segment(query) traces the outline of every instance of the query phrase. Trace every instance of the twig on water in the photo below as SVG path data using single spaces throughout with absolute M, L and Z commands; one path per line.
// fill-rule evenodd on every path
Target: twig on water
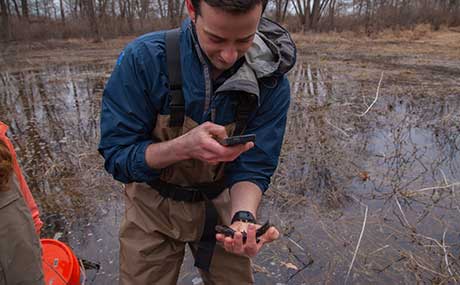
M 450 268 L 448 260 L 448 256 L 445 244 L 445 237 L 447 229 L 445 229 L 443 235 L 442 244 L 442 248 L 444 252 L 444 257 L 447 269 L 450 275 L 451 276 L 452 276 L 456 284 L 457 280 L 453 277 L 453 274 Z
M 397 197 L 395 196 L 394 196 L 396 203 L 403 217 L 404 221 L 408 227 L 409 226 L 410 228 L 414 228 L 412 226 L 407 219 L 405 213 L 404 213 L 400 204 Z
M 358 115 L 358 117 L 361 117 L 365 115 L 373 106 L 376 102 L 377 102 L 382 81 L 384 72 L 382 71 L 380 79 L 378 85 L 375 98 L 373 102 L 369 106 L 366 111 L 361 114 Z
M 305 249 L 296 242 L 289 237 L 286 238 L 299 248 L 303 251 L 305 251 Z
M 384 245 L 386 246 L 381 247 L 374 251 L 368 254 L 368 256 L 370 256 L 380 251 L 389 247 L 389 245 Z
M 448 181 L 445 174 L 444 173 L 442 169 L 440 169 L 441 174 L 442 174 L 446 185 L 448 185 Z M 452 198 L 453 196 L 456 201 L 455 192 L 455 185 L 451 185 L 452 187 L 451 192 L 452 196 Z M 455 207 L 456 208 L 458 212 L 460 212 L 460 208 L 457 204 Z
M 411 196 L 416 194 L 417 193 L 424 192 L 432 190 L 446 189 L 452 187 L 460 185 L 460 182 L 456 182 L 451 184 L 443 186 L 436 186 L 424 188 L 417 190 L 402 191 L 402 194 L 405 196 Z
M 356 248 L 350 265 L 345 279 L 345 284 L 346 284 L 351 271 L 357 254 L 359 249 L 360 245 L 362 239 L 366 224 L 367 220 L 368 206 L 363 204 L 366 208 L 365 209 L 364 219 L 361 231 Z
M 325 122 L 337 130 L 341 132 L 341 133 L 347 137 L 350 137 L 350 135 L 343 130 L 337 126 L 336 126 L 329 121 L 330 120 L 325 119 Z
M 410 251 L 409 254 L 412 261 L 414 261 L 417 266 L 433 274 L 440 276 L 444 278 L 448 278 L 449 276 L 446 275 L 439 272 L 433 270 L 422 264 L 416 260 L 416 259 Z

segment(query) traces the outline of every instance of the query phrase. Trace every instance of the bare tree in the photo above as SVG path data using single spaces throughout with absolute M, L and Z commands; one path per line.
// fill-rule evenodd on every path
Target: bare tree
M 64 7 L 63 0 L 59 0 L 60 6 L 60 10 L 61 20 L 64 25 L 65 25 L 65 16 Z
M 29 20 L 29 12 L 28 1 L 26 0 L 21 0 L 22 15 L 28 20 Z
M 330 0 L 292 0 L 292 2 L 298 17 L 299 17 L 301 25 L 304 30 L 317 30 L 319 22 L 327 7 Z
M 0 5 L 1 25 L 1 30 L 0 34 L 1 38 L 7 40 L 7 41 L 10 40 L 11 36 L 10 32 L 9 17 L 7 9 L 7 5 L 6 0 L 0 0 Z
M 100 41 L 102 38 L 100 33 L 98 19 L 96 13 L 94 0 L 85 0 L 84 2 L 86 11 L 86 15 L 88 18 L 90 22 L 90 29 L 95 36 L 97 41 Z
M 275 5 L 274 7 L 275 11 L 275 20 L 278 22 L 283 22 L 285 18 L 287 11 L 288 6 L 289 4 L 289 0 L 275 0 L 273 1 Z
M 12 0 L 15 10 L 16 14 L 19 18 L 21 17 L 21 13 L 20 13 L 18 5 L 16 1 L 17 0 Z M 9 1 L 7 0 L 5 0 L 7 5 L 8 13 L 11 17 L 12 14 L 9 7 L 10 5 L 9 6 Z

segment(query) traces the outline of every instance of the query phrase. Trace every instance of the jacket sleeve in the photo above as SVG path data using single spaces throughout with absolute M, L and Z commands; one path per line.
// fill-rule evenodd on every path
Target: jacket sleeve
M 279 78 L 280 82 L 263 97 L 260 100 L 260 105 L 255 115 L 249 121 L 245 133 L 247 134 L 252 133 L 256 134 L 256 142 L 254 147 L 241 155 L 233 162 L 228 164 L 226 168 L 226 184 L 229 187 L 238 182 L 247 181 L 254 183 L 264 192 L 268 189 L 271 177 L 276 169 L 284 136 L 290 100 L 290 89 L 289 82 L 285 76 Z
M 154 179 L 159 176 L 159 171 L 149 168 L 145 160 L 145 152 L 148 145 L 154 142 L 151 135 L 154 126 L 158 108 L 154 107 L 160 105 L 159 99 L 154 96 L 159 83 L 162 75 L 158 58 L 149 51 L 141 44 L 134 45 L 130 43 L 121 54 L 104 90 L 102 101 L 100 122 L 101 136 L 98 150 L 105 159 L 105 168 L 115 179 L 124 183 L 137 182 L 146 182 Z

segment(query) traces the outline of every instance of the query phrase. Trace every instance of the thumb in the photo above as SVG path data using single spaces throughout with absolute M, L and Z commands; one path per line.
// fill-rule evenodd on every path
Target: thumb
M 269 243 L 274 241 L 278 239 L 280 234 L 278 230 L 274 227 L 273 226 L 269 228 L 265 234 L 261 236 L 261 241 L 262 239 L 263 243 Z
M 207 125 L 207 132 L 213 136 L 221 138 L 225 138 L 228 136 L 225 127 L 220 125 L 210 123 L 210 124 Z

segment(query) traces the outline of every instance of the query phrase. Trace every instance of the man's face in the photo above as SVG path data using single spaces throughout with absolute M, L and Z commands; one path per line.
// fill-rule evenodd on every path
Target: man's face
M 262 5 L 257 5 L 251 10 L 243 14 L 232 14 L 210 6 L 205 1 L 201 1 L 200 6 L 200 15 L 196 16 L 195 12 L 189 8 L 190 17 L 194 20 L 199 43 L 201 47 L 217 71 L 223 71 L 230 68 L 233 64 L 245 54 L 252 44 L 262 12 Z

